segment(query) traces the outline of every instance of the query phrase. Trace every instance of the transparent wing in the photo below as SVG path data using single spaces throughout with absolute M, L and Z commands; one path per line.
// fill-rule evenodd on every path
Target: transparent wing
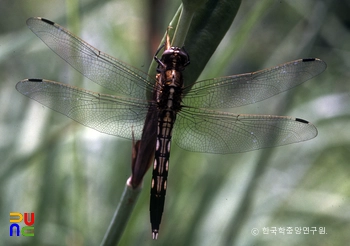
M 173 133 L 173 138 L 176 144 L 182 148 L 191 151 L 223 154 L 250 151 L 258 149 L 279 146 L 308 140 L 317 136 L 317 129 L 310 123 L 301 119 L 281 116 L 259 115 L 241 115 L 190 108 L 184 108 L 178 115 Z
M 74 87 L 57 82 L 39 79 L 27 79 L 17 83 L 16 88 L 19 92 L 28 97 L 35 100 L 48 107 L 63 114 L 84 125 L 101 132 L 125 138 L 132 139 L 132 130 L 136 139 L 140 139 L 148 108 L 147 101 L 135 99 L 130 99 L 109 95 L 96 93 Z
M 195 83 L 183 100 L 184 105 L 193 107 L 210 109 L 221 108 L 230 108 L 237 107 L 261 101 L 294 87 L 310 79 L 324 71 L 327 65 L 322 60 L 315 58 L 309 59 L 301 59 L 286 63 L 272 68 L 250 73 L 229 76 L 200 81 Z
M 37 17 L 27 19 L 27 25 L 47 46 L 74 68 L 86 77 L 100 85 L 116 92 L 120 95 L 124 95 L 142 99 L 146 99 L 146 93 L 145 89 L 152 91 L 154 83 L 154 79 L 152 79 L 145 73 L 100 51 L 74 35 L 64 28 L 48 20 L 38 17 Z

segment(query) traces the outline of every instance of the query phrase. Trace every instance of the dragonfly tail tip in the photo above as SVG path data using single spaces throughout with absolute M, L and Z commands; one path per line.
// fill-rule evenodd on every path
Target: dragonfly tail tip
M 152 235 L 153 239 L 156 240 L 157 240 L 158 236 L 158 230 L 153 230 Z

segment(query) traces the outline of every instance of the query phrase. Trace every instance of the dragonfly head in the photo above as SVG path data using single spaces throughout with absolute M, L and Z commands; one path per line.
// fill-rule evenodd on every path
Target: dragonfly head
M 161 61 L 169 70 L 169 66 L 170 67 L 177 69 L 181 71 L 184 70 L 187 65 L 189 65 L 190 61 L 188 53 L 186 52 L 184 48 L 174 47 L 170 47 L 170 48 L 164 51 L 162 57 L 161 56 Z

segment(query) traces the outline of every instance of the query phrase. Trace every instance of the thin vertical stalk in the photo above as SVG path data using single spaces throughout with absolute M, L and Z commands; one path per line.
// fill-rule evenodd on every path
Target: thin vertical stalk
M 101 246 L 112 246 L 116 245 L 119 241 L 124 231 L 130 216 L 133 210 L 141 190 L 141 188 L 136 188 L 136 189 L 131 186 L 130 179 L 128 179 L 123 192 L 121 199 L 112 219 L 112 220 L 101 244 Z

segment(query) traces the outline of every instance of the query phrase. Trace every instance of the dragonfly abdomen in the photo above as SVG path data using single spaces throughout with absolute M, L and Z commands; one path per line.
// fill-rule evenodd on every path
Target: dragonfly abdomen
M 153 237 L 156 238 L 159 228 L 163 211 L 166 192 L 167 184 L 167 179 L 169 167 L 170 148 L 171 142 L 171 137 L 174 121 L 175 123 L 176 112 L 169 110 L 163 110 L 159 115 L 157 130 L 157 137 L 155 154 L 155 158 L 153 168 L 151 188 L 151 192 L 150 209 Z
M 172 131 L 176 118 L 176 113 L 181 109 L 180 100 L 173 100 L 178 98 L 181 96 L 182 90 L 173 85 L 164 87 L 158 102 L 158 107 L 159 113 L 158 113 L 157 136 L 153 169 L 151 187 L 150 209 L 153 238 L 157 238 L 158 233 L 163 211 L 165 199 L 167 184 L 171 143 Z

